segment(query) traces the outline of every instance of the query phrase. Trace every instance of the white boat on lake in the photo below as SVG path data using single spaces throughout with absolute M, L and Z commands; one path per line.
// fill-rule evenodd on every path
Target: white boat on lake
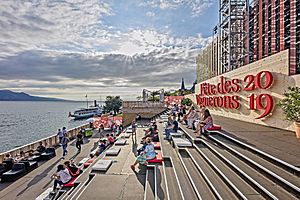
M 81 108 L 77 110 L 72 113 L 70 111 L 69 116 L 70 117 L 74 117 L 74 119 L 80 119 L 89 118 L 95 116 L 101 116 L 102 112 L 102 109 L 99 107 L 91 107 L 87 108 Z

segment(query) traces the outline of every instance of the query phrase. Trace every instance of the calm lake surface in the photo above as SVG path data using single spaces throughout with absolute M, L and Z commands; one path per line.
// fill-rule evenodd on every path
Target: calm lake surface
M 77 109 L 81 107 L 85 107 L 87 103 L 81 102 L 50 102 L 28 101 L 0 101 L 0 152 L 3 152 L 19 146 L 21 146 L 54 134 L 57 132 L 58 128 L 62 128 L 64 125 L 68 129 L 87 123 L 85 120 L 78 121 L 78 120 L 75 121 L 69 118 L 68 117 L 68 112 L 73 112 Z

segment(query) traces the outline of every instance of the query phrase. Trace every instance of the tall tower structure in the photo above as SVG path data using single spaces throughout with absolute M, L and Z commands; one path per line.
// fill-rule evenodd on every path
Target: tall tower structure
M 219 32 L 220 48 L 219 52 L 220 62 L 220 68 L 221 70 L 220 74 L 225 72 L 230 71 L 244 65 L 245 58 L 247 54 L 247 51 L 245 43 L 246 35 L 246 23 L 245 19 L 247 16 L 248 0 L 220 0 L 219 21 Z
M 185 91 L 186 90 L 185 87 L 184 80 L 182 76 L 181 88 L 180 89 L 181 91 Z

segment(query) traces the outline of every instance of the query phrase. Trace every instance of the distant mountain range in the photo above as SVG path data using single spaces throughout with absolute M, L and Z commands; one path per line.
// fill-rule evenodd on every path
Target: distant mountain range
M 67 100 L 55 98 L 40 97 L 36 96 L 32 96 L 23 92 L 15 92 L 8 90 L 0 90 L 0 101 L 67 101 Z

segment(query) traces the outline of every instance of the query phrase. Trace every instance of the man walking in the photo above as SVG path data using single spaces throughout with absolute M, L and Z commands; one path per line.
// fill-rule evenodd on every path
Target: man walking
M 76 142 L 76 148 L 78 149 L 78 153 L 82 152 L 81 151 L 81 146 L 83 143 L 83 137 L 82 130 L 77 134 L 76 139 L 77 137 Z
M 67 137 L 63 137 L 62 139 L 62 143 L 63 153 L 62 159 L 64 159 L 64 156 L 67 155 L 67 151 L 68 153 L 67 148 L 69 140 Z
M 136 122 L 134 119 L 131 124 L 132 132 L 132 139 L 133 143 L 136 143 L 136 131 L 137 125 L 136 127 Z M 135 140 L 134 142 L 134 138 L 135 136 Z
M 62 130 L 63 137 L 67 137 L 67 132 L 66 127 L 63 127 Z
M 64 136 L 62 131 L 60 130 L 62 129 L 58 129 L 58 130 L 57 134 L 59 138 L 59 142 L 60 146 L 62 143 L 62 139 Z

